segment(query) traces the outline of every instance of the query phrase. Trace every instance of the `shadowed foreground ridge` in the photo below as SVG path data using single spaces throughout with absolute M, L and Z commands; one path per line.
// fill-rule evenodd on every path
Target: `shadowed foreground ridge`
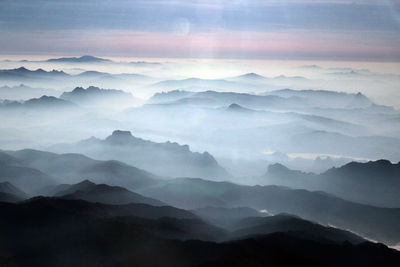
M 187 214 L 180 219 L 171 220 L 164 217 L 158 218 L 129 210 L 129 206 L 109 206 L 73 200 L 60 200 L 52 198 L 36 198 L 20 204 L 12 204 L 0 203 L 0 212 L 4 216 L 0 223 L 0 244 L 1 248 L 0 261 L 2 266 L 133 266 L 258 266 L 262 265 L 273 266 L 289 266 L 295 264 L 304 264 L 308 266 L 353 266 L 353 264 L 364 266 L 392 266 L 400 261 L 400 253 L 390 249 L 383 245 L 363 241 L 357 244 L 353 244 L 347 241 L 341 242 L 313 239 L 306 234 L 302 236 L 279 232 L 246 239 L 218 243 L 214 241 L 205 241 L 227 234 L 222 231 L 197 221 L 196 216 Z M 182 225 L 178 220 L 184 220 Z M 196 241 L 187 239 L 202 239 Z

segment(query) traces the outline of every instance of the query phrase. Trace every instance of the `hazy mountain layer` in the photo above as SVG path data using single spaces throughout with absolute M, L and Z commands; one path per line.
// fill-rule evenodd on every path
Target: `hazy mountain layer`
M 259 179 L 258 183 L 265 184 L 274 184 L 283 185 L 295 188 L 303 188 L 311 190 L 322 190 L 336 195 L 346 199 L 372 205 L 376 205 L 386 207 L 400 207 L 400 198 L 398 194 L 400 187 L 400 163 L 394 164 L 386 160 L 381 160 L 377 161 L 372 161 L 365 163 L 352 162 L 338 168 L 333 168 L 319 175 L 291 170 L 279 164 L 274 165 L 270 165 L 268 171 L 265 176 Z
M 224 182 L 215 182 L 198 179 L 175 179 L 153 188 L 143 189 L 141 193 L 160 200 L 177 207 L 192 209 L 201 208 L 209 206 L 224 207 L 228 208 L 242 206 L 265 211 L 275 214 L 284 212 L 300 216 L 306 219 L 352 231 L 368 238 L 389 244 L 397 244 L 400 240 L 397 229 L 397 225 L 400 221 L 400 208 L 380 208 L 348 201 L 322 192 L 313 192 L 305 190 L 295 190 L 283 187 L 273 186 L 245 186 Z
M 76 152 L 85 154 L 101 160 L 116 159 L 159 175 L 177 177 L 201 177 L 211 179 L 217 179 L 226 178 L 230 176 L 208 152 L 200 153 L 190 151 L 189 146 L 170 142 L 162 143 L 158 143 L 135 137 L 128 131 L 122 131 L 116 130 L 104 140 L 93 138 L 81 141 L 79 143 L 68 145 L 61 145 L 53 147 L 54 150 L 68 152 Z
M 29 192 L 34 193 L 48 193 L 52 191 L 55 184 L 76 183 L 80 182 L 85 179 L 89 179 L 97 183 L 105 183 L 115 185 L 124 186 L 133 190 L 156 183 L 159 177 L 139 169 L 117 161 L 103 161 L 95 160 L 79 154 L 58 154 L 34 150 L 21 150 L 19 151 L 7 151 L 8 155 L 12 156 L 16 163 L 6 166 L 7 168 L 1 169 L 5 173 L 0 176 L 4 181 L 8 181 Z M 31 173 L 36 175 L 35 177 Z

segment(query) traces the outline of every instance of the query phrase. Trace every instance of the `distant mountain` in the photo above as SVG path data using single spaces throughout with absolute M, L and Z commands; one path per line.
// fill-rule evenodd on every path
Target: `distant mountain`
M 249 207 L 258 210 L 264 210 L 270 214 L 285 213 L 293 214 L 312 221 L 348 230 L 364 237 L 394 245 L 400 241 L 400 236 L 397 230 L 400 219 L 400 208 L 382 208 L 350 202 L 323 192 L 315 192 L 304 190 L 297 190 L 276 186 L 245 186 L 224 182 L 215 182 L 198 179 L 186 179 L 182 178 L 168 181 L 155 187 L 143 189 L 141 193 L 160 200 L 180 208 L 193 209 L 211 206 L 230 208 L 240 206 Z
M 258 83 L 261 82 L 265 82 L 269 80 L 269 79 L 263 76 L 256 73 L 248 73 L 241 75 L 230 78 L 228 80 L 243 82 L 254 83 L 254 82 Z
M 46 111 L 50 110 L 59 109 L 64 111 L 68 110 L 71 111 L 75 111 L 77 106 L 69 101 L 68 101 L 51 96 L 46 96 L 44 95 L 39 98 L 35 98 L 20 102 L 18 101 L 10 101 L 6 100 L 4 101 L 0 101 L 0 110 L 7 111 L 24 111 L 22 112 L 29 111 Z
M 155 104 L 164 103 L 173 102 L 186 97 L 194 95 L 196 93 L 192 92 L 179 90 L 174 90 L 172 91 L 155 93 L 148 101 L 149 104 Z
M 308 106 L 307 99 L 298 97 L 283 98 L 283 97 L 270 95 L 266 96 L 243 93 L 207 91 L 197 92 L 177 91 L 172 91 L 167 93 L 158 93 L 149 100 L 149 103 L 167 103 L 171 104 L 175 103 L 179 104 L 180 103 L 190 104 L 192 100 L 201 99 L 205 100 L 201 103 L 205 106 L 217 107 L 228 106 L 233 103 L 252 109 L 287 109 L 304 108 Z
M 24 102 L 23 105 L 29 107 L 38 107 L 42 108 L 51 107 L 72 107 L 75 105 L 69 101 L 68 101 L 58 98 L 51 96 L 43 96 L 39 98 L 30 99 Z
M 81 105 L 96 106 L 110 106 L 115 105 L 119 106 L 124 105 L 133 105 L 138 100 L 132 96 L 132 94 L 125 92 L 121 90 L 109 89 L 103 89 L 91 86 L 85 89 L 81 87 L 77 87 L 70 92 L 64 92 L 59 98 L 70 101 Z
M 365 158 L 386 158 L 394 161 L 398 161 L 400 157 L 399 153 L 400 149 L 400 138 L 381 136 L 353 136 L 336 132 L 331 132 L 324 130 L 315 130 L 294 135 L 289 139 L 287 141 L 286 145 L 280 150 L 302 153 L 330 154 L 341 155 L 344 157 Z M 349 149 L 350 146 L 353 149 Z
M 62 71 L 53 70 L 51 71 L 46 71 L 42 69 L 32 70 L 27 69 L 24 67 L 19 67 L 21 68 L 11 69 L 6 69 L 0 70 L 0 78 L 3 80 L 17 80 L 21 82 L 22 81 L 29 81 L 37 79 L 49 79 L 64 78 L 68 78 L 70 75 Z
M 105 72 L 93 71 L 85 71 L 81 73 L 74 76 L 77 79 L 87 79 L 90 81 L 97 81 L 92 79 L 96 79 L 99 81 L 106 81 L 104 82 L 111 81 L 117 82 L 121 80 L 120 79 L 129 81 L 133 81 L 133 80 L 137 82 L 142 81 L 150 81 L 151 77 L 141 74 L 124 73 L 118 74 L 113 74 Z
M 229 105 L 226 110 L 228 111 L 237 112 L 243 112 L 248 113 L 250 112 L 251 113 L 256 111 L 246 108 L 245 108 L 235 103 L 234 103 L 230 105 Z
M 154 89 L 165 91 L 174 90 L 198 91 L 212 90 L 225 91 L 241 91 L 249 85 L 244 83 L 243 82 L 223 79 L 210 79 L 190 78 L 179 80 L 167 80 L 155 83 L 149 86 L 149 88 Z M 253 85 L 251 89 L 258 89 L 257 85 Z
M 62 90 L 65 88 L 73 88 L 81 86 L 89 87 L 90 86 L 117 88 L 123 88 L 129 90 L 134 82 L 136 86 L 140 86 L 140 87 L 156 82 L 153 78 L 142 74 L 126 73 L 115 74 L 95 71 L 85 71 L 79 74 L 68 74 L 61 70 L 57 70 L 47 71 L 42 69 L 30 70 L 24 67 L 13 69 L 4 69 L 0 70 L 0 78 L 4 83 L 15 84 L 23 83 L 33 87 L 44 87 L 55 88 Z
M 134 62 L 129 62 L 128 64 L 141 67 L 149 67 L 160 66 L 163 64 L 159 62 L 155 62 L 139 61 L 132 61 Z
M 79 78 L 91 78 L 89 79 L 97 78 L 112 77 L 112 75 L 106 72 L 92 71 L 85 71 L 81 73 L 76 75 L 78 79 Z
M 218 164 L 213 156 L 207 152 L 201 153 L 190 151 L 189 146 L 169 142 L 161 143 L 157 143 L 135 137 L 128 131 L 124 131 L 116 130 L 104 140 L 93 138 L 69 145 L 67 144 L 53 147 L 58 151 L 82 153 L 98 159 L 105 160 L 116 159 L 159 175 L 177 177 L 202 177 L 212 179 L 223 179 L 231 176 Z
M 58 96 L 59 92 L 55 90 L 43 88 L 34 88 L 27 86 L 23 84 L 19 84 L 21 85 L 11 87 L 7 86 L 0 87 L 0 99 L 17 100 L 27 100 L 27 99 L 39 97 L 44 95 L 53 96 Z
M 139 194 L 130 191 L 122 187 L 116 186 L 111 186 L 104 184 L 98 184 L 92 183 L 88 179 L 77 184 L 67 186 L 63 185 L 59 186 L 61 190 L 55 193 L 54 196 L 61 197 L 65 199 L 78 199 L 85 200 L 90 202 L 117 205 L 133 203 L 141 203 L 156 206 L 165 206 L 166 204 L 160 201 L 142 196 Z
M 328 108 L 328 107 L 345 108 L 363 108 L 371 106 L 373 103 L 371 100 L 361 93 L 353 94 L 341 92 L 320 90 L 301 90 L 285 89 L 277 90 L 264 93 L 263 95 L 271 95 L 283 97 L 299 97 L 307 99 L 313 105 Z
M 48 59 L 47 62 L 57 62 L 76 63 L 103 63 L 112 62 L 111 60 L 105 59 L 87 55 L 79 57 L 67 57 Z
M 118 161 L 104 161 L 94 160 L 83 155 L 77 154 L 58 154 L 47 152 L 27 149 L 16 151 L 7 151 L 8 154 L 17 159 L 20 165 L 36 169 L 53 177 L 56 177 L 58 183 L 77 183 L 81 181 L 85 178 L 97 183 L 106 183 L 112 185 L 124 186 L 129 189 L 133 190 L 156 183 L 158 178 L 157 176 Z M 53 193 L 54 188 L 45 187 L 45 185 L 42 185 L 42 193 L 46 194 Z
M 338 243 L 349 242 L 355 244 L 359 244 L 365 242 L 366 240 L 350 232 L 335 228 L 323 226 L 303 219 L 299 217 L 285 214 L 280 214 L 273 216 L 244 218 L 235 226 L 239 228 L 232 233 L 233 238 L 245 238 L 269 234 L 277 232 L 282 232 L 292 236 L 314 240 L 322 243 L 326 242 L 331 243 L 331 242 Z
M 272 79 L 272 80 L 282 82 L 303 82 L 308 80 L 307 78 L 300 76 L 292 76 L 280 75 L 273 78 Z

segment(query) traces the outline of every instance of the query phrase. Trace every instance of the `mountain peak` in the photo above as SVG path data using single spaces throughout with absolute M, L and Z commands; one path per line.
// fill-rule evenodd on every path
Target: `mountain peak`
M 116 130 L 112 132 L 112 134 L 105 139 L 106 142 L 110 144 L 126 144 L 131 142 L 136 139 L 132 134 L 130 131 Z
M 268 172 L 276 172 L 274 173 L 282 172 L 286 172 L 290 171 L 290 169 L 283 165 L 279 163 L 274 163 L 276 164 L 272 164 L 268 166 Z
M 15 69 L 16 71 L 23 72 L 27 72 L 31 71 L 26 68 L 22 66 L 22 67 Z
M 247 73 L 239 76 L 239 78 L 243 78 L 257 80 L 262 80 L 266 79 L 265 77 L 256 73 L 250 72 L 252 73 Z
M 238 104 L 234 103 L 233 103 L 227 107 L 227 110 L 230 111 L 245 112 L 250 112 L 253 110 L 244 107 Z
M 113 130 L 112 136 L 119 137 L 133 137 L 132 133 L 129 131 L 119 130 L 115 130 L 114 132 Z
M 91 181 L 87 179 L 86 179 L 84 180 L 83 181 L 76 184 L 76 186 L 80 187 L 84 186 L 82 187 L 87 187 L 97 185 Z
M 227 109 L 236 109 L 234 110 L 238 109 L 242 109 L 242 106 L 238 105 L 240 104 L 233 103 L 227 107 L 229 108 Z

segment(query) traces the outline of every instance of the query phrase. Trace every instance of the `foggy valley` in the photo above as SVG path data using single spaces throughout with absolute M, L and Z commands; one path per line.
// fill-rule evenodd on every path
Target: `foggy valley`
M 0 192 L 0 266 L 20 267 L 87 266 L 203 266 L 400 266 L 400 94 L 399 5 L 396 1 L 288 1 L 122 1 L 90 0 L 80 1 L 6 1 L 0 3 Z

